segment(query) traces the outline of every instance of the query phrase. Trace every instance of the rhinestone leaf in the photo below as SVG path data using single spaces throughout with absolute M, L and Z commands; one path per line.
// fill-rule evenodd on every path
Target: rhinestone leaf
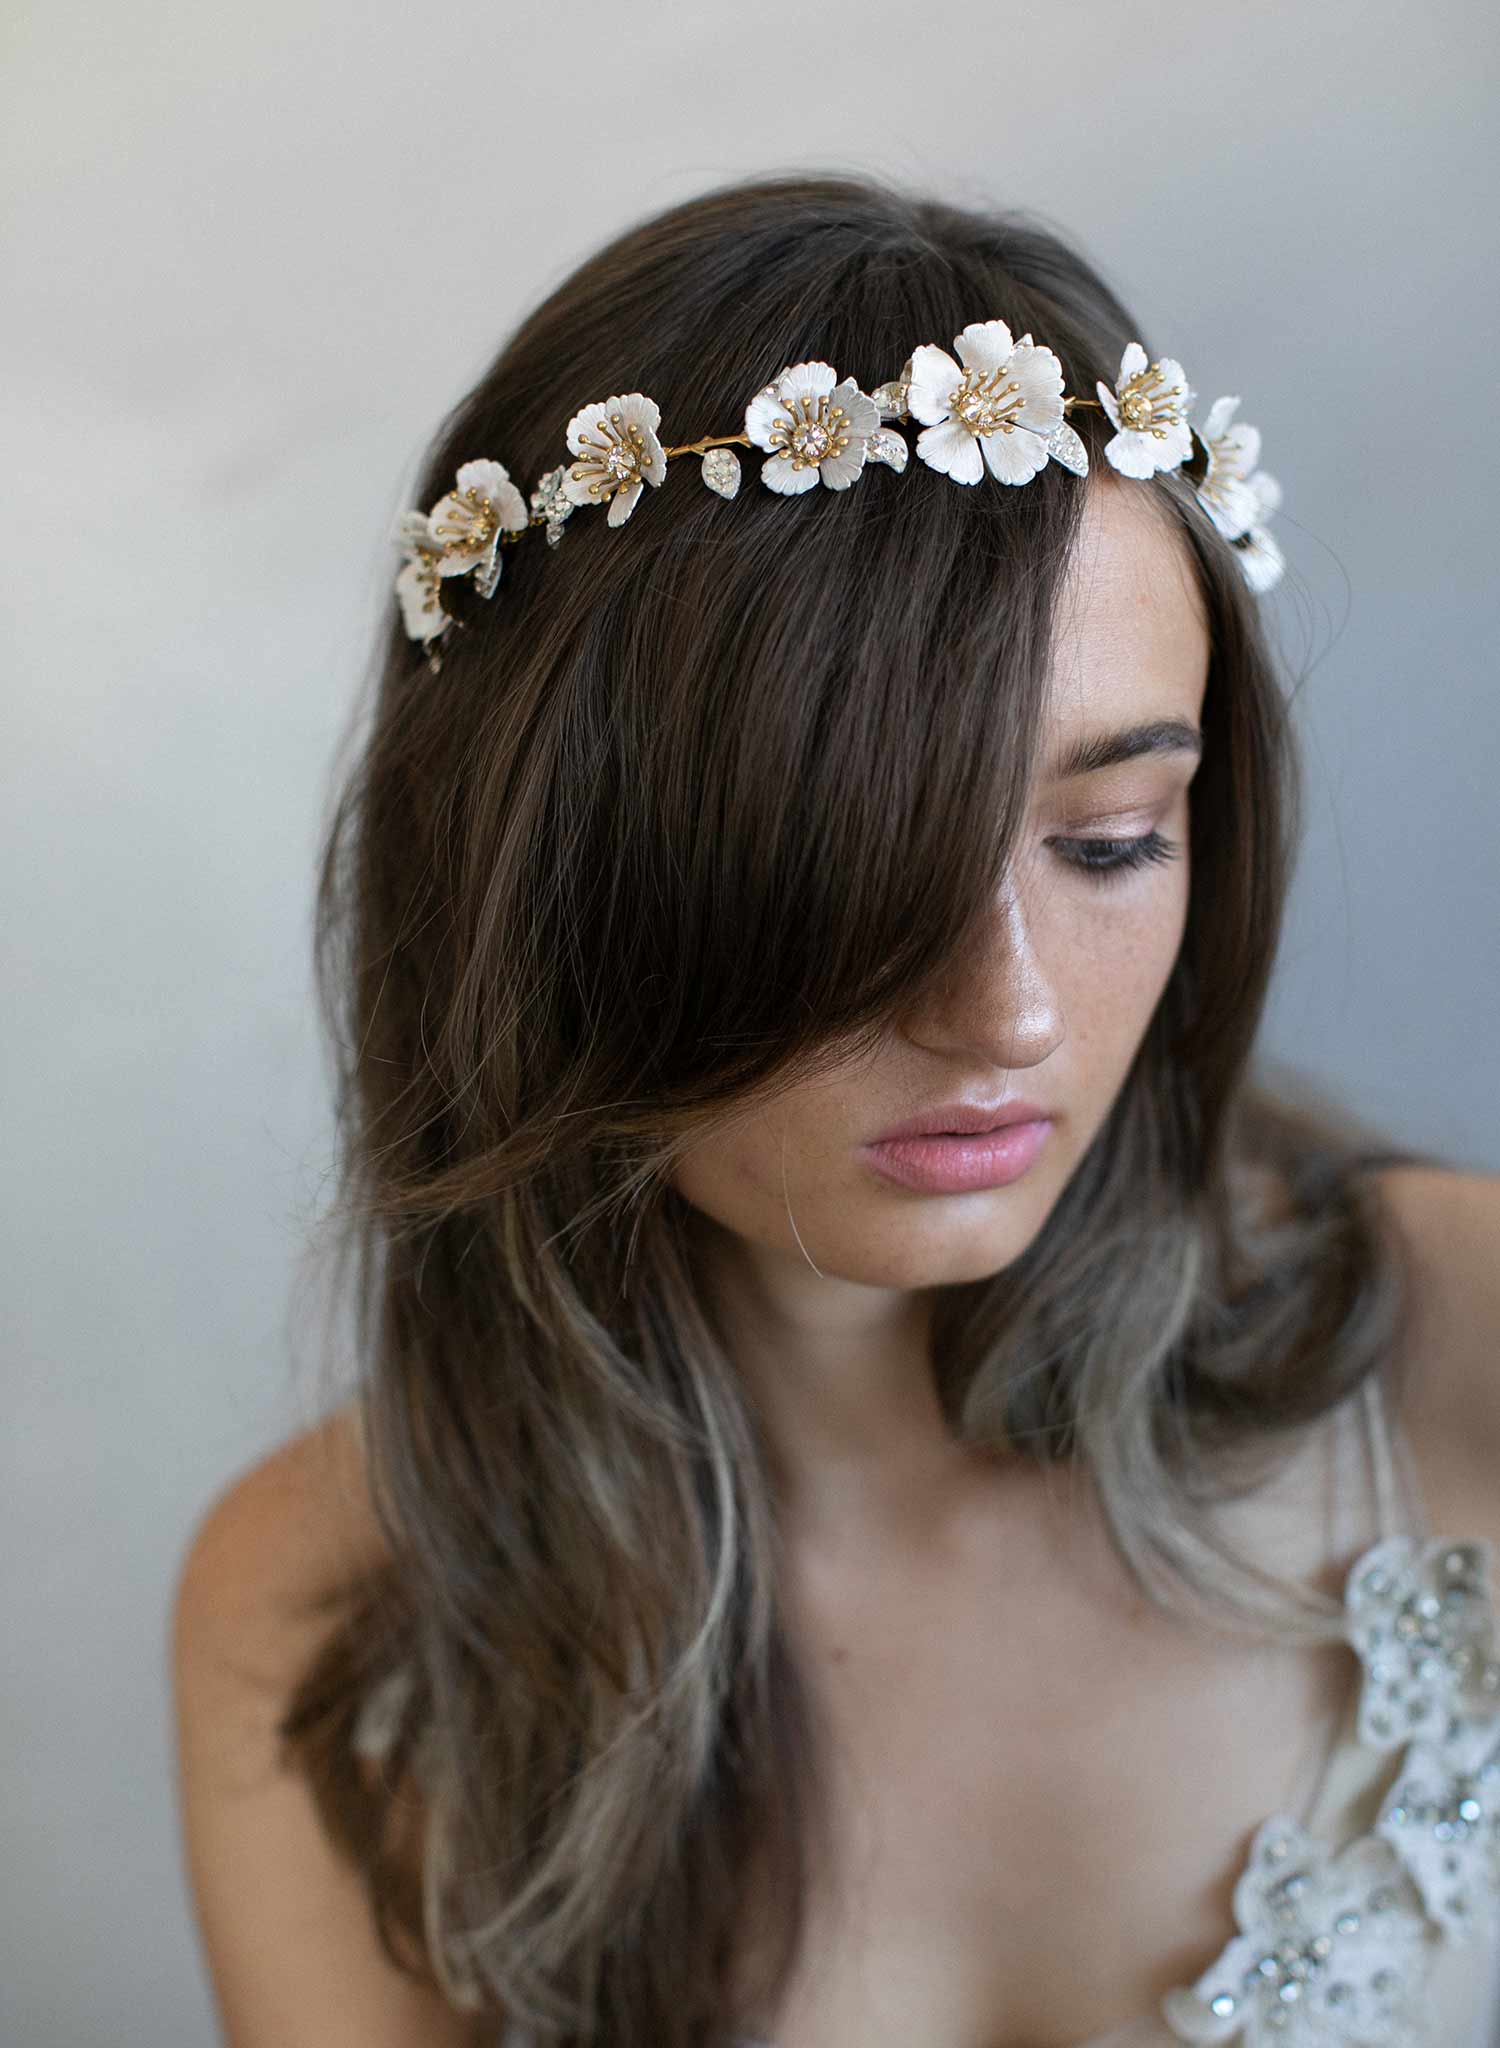
M 725 447 L 715 447 L 704 452 L 701 465 L 702 481 L 712 490 L 725 499 L 732 499 L 738 490 L 741 479 L 741 466 L 738 458 L 732 449 Z
M 890 418 L 904 420 L 909 417 L 907 406 L 907 384 L 904 377 L 878 385 L 870 394 L 878 408 L 883 419 Z
M 1054 429 L 1047 442 L 1050 456 L 1071 472 L 1079 476 L 1088 475 L 1088 457 L 1086 447 L 1074 428 L 1065 419 Z
M 541 516 L 546 521 L 546 537 L 550 546 L 560 542 L 564 523 L 576 508 L 574 501 L 567 496 L 563 488 L 568 465 L 562 465 L 546 473 L 539 481 L 530 496 L 530 506 L 533 516 Z
M 893 468 L 898 473 L 903 473 L 907 465 L 909 450 L 905 437 L 891 428 L 882 427 L 870 436 L 866 450 L 867 460 L 882 462 Z

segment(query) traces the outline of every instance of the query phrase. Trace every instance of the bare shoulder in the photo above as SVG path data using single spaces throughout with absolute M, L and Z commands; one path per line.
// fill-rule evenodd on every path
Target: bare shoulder
M 1406 1259 L 1410 1285 L 1410 1307 L 1403 1364 L 1403 1415 L 1437 1533 L 1471 1532 L 1500 1539 L 1500 1174 L 1420 1165 L 1383 1168 L 1374 1178 Z
M 466 2048 L 473 2022 L 395 1966 L 380 1947 L 364 1882 L 325 1834 L 309 1785 L 285 1765 L 277 1729 L 296 1682 L 333 1622 L 317 1598 L 353 1571 L 379 1562 L 385 1548 L 368 1491 L 362 1433 L 352 1406 L 287 1440 L 225 1485 L 199 1520 L 181 1562 L 172 1619 L 172 1677 L 178 1810 L 188 1887 L 227 2048 Z
M 360 1412 L 352 1400 L 317 1424 L 290 1437 L 225 1483 L 200 1518 L 183 1557 L 178 1586 L 178 1605 L 209 1606 L 244 1623 L 249 1609 L 274 1607 L 291 1611 L 300 1597 L 380 1559 L 386 1549 L 371 1499 Z

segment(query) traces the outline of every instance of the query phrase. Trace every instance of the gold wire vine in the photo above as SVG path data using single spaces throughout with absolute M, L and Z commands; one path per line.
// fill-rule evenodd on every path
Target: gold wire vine
M 690 455 L 701 455 L 716 447 L 753 446 L 747 433 L 719 436 L 705 436 L 692 442 L 663 448 L 664 459 Z M 522 528 L 502 529 L 499 536 L 499 547 L 513 546 L 533 527 L 548 524 L 548 514 L 534 511 Z M 1061 401 L 1064 417 L 1076 406 L 1103 410 L 1102 402 L 1096 398 L 1069 394 Z M 436 674 L 441 669 L 441 651 L 434 647 L 427 656 L 428 667 Z M 450 613 L 450 623 L 461 629 L 465 622 Z

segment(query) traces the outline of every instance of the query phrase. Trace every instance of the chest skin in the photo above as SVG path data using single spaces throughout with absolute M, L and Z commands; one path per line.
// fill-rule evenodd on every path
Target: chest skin
M 1076 2048 L 1155 2009 L 1164 1992 L 1202 1970 L 1232 1932 L 1231 1891 L 1253 1832 L 1270 1811 L 1310 1792 L 1358 1673 L 1345 1645 L 1285 1650 L 1208 1636 L 1150 1606 L 1060 1473 L 1009 1472 L 931 1547 L 861 1542 L 844 1555 L 795 1555 L 783 1603 L 798 1662 L 826 1728 L 830 1866 L 814 1875 L 805 1945 L 777 2013 L 745 2012 L 740 2031 L 783 2047 Z M 1325 1592 L 1339 1598 L 1348 1567 L 1374 1533 L 1356 1504 L 1349 1540 L 1323 1546 L 1322 1491 L 1352 1435 L 1347 1419 L 1317 1438 L 1257 1512 L 1275 1520 L 1279 1550 Z M 756 1885 L 752 1880 L 745 1955 L 753 1955 Z

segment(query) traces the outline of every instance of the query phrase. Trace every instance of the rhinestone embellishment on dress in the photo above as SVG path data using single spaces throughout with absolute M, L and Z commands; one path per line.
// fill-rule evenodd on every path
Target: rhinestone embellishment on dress
M 1437 1941 L 1469 1937 L 1483 1905 L 1500 1902 L 1500 1666 L 1488 1544 L 1437 1540 L 1422 1544 L 1406 1536 L 1383 1539 L 1354 1562 L 1345 1585 L 1345 1632 L 1363 1667 L 1357 1718 L 1358 1739 L 1373 1750 L 1405 1749 L 1373 1829 L 1336 1851 L 1281 1812 L 1259 1828 L 1233 1896 L 1237 1934 L 1195 1983 L 1169 1993 L 1160 2010 L 1177 2039 L 1200 2044 L 1242 2042 L 1249 2048 L 1419 2048 L 1425 1984 Z
M 1180 2038 L 1201 2044 L 1243 2039 L 1254 2047 L 1401 2040 L 1400 2028 L 1410 2025 L 1416 1984 L 1411 1966 L 1427 1939 L 1419 1896 L 1388 1841 L 1365 1835 L 1334 1855 L 1283 1813 L 1262 1824 L 1234 1892 L 1234 1912 L 1241 1931 L 1192 1990 L 1170 1993 L 1163 2012 Z
M 1378 1543 L 1352 1571 L 1347 1600 L 1350 1639 L 1367 1668 L 1360 1708 L 1360 1737 L 1376 1748 L 1393 1748 L 1415 1736 L 1426 1736 L 1454 1713 L 1492 1718 L 1500 1711 L 1500 1662 L 1496 1656 L 1496 1627 L 1484 1546 L 1476 1543 L 1431 1542 L 1419 1549 L 1412 1538 L 1401 1536 Z

